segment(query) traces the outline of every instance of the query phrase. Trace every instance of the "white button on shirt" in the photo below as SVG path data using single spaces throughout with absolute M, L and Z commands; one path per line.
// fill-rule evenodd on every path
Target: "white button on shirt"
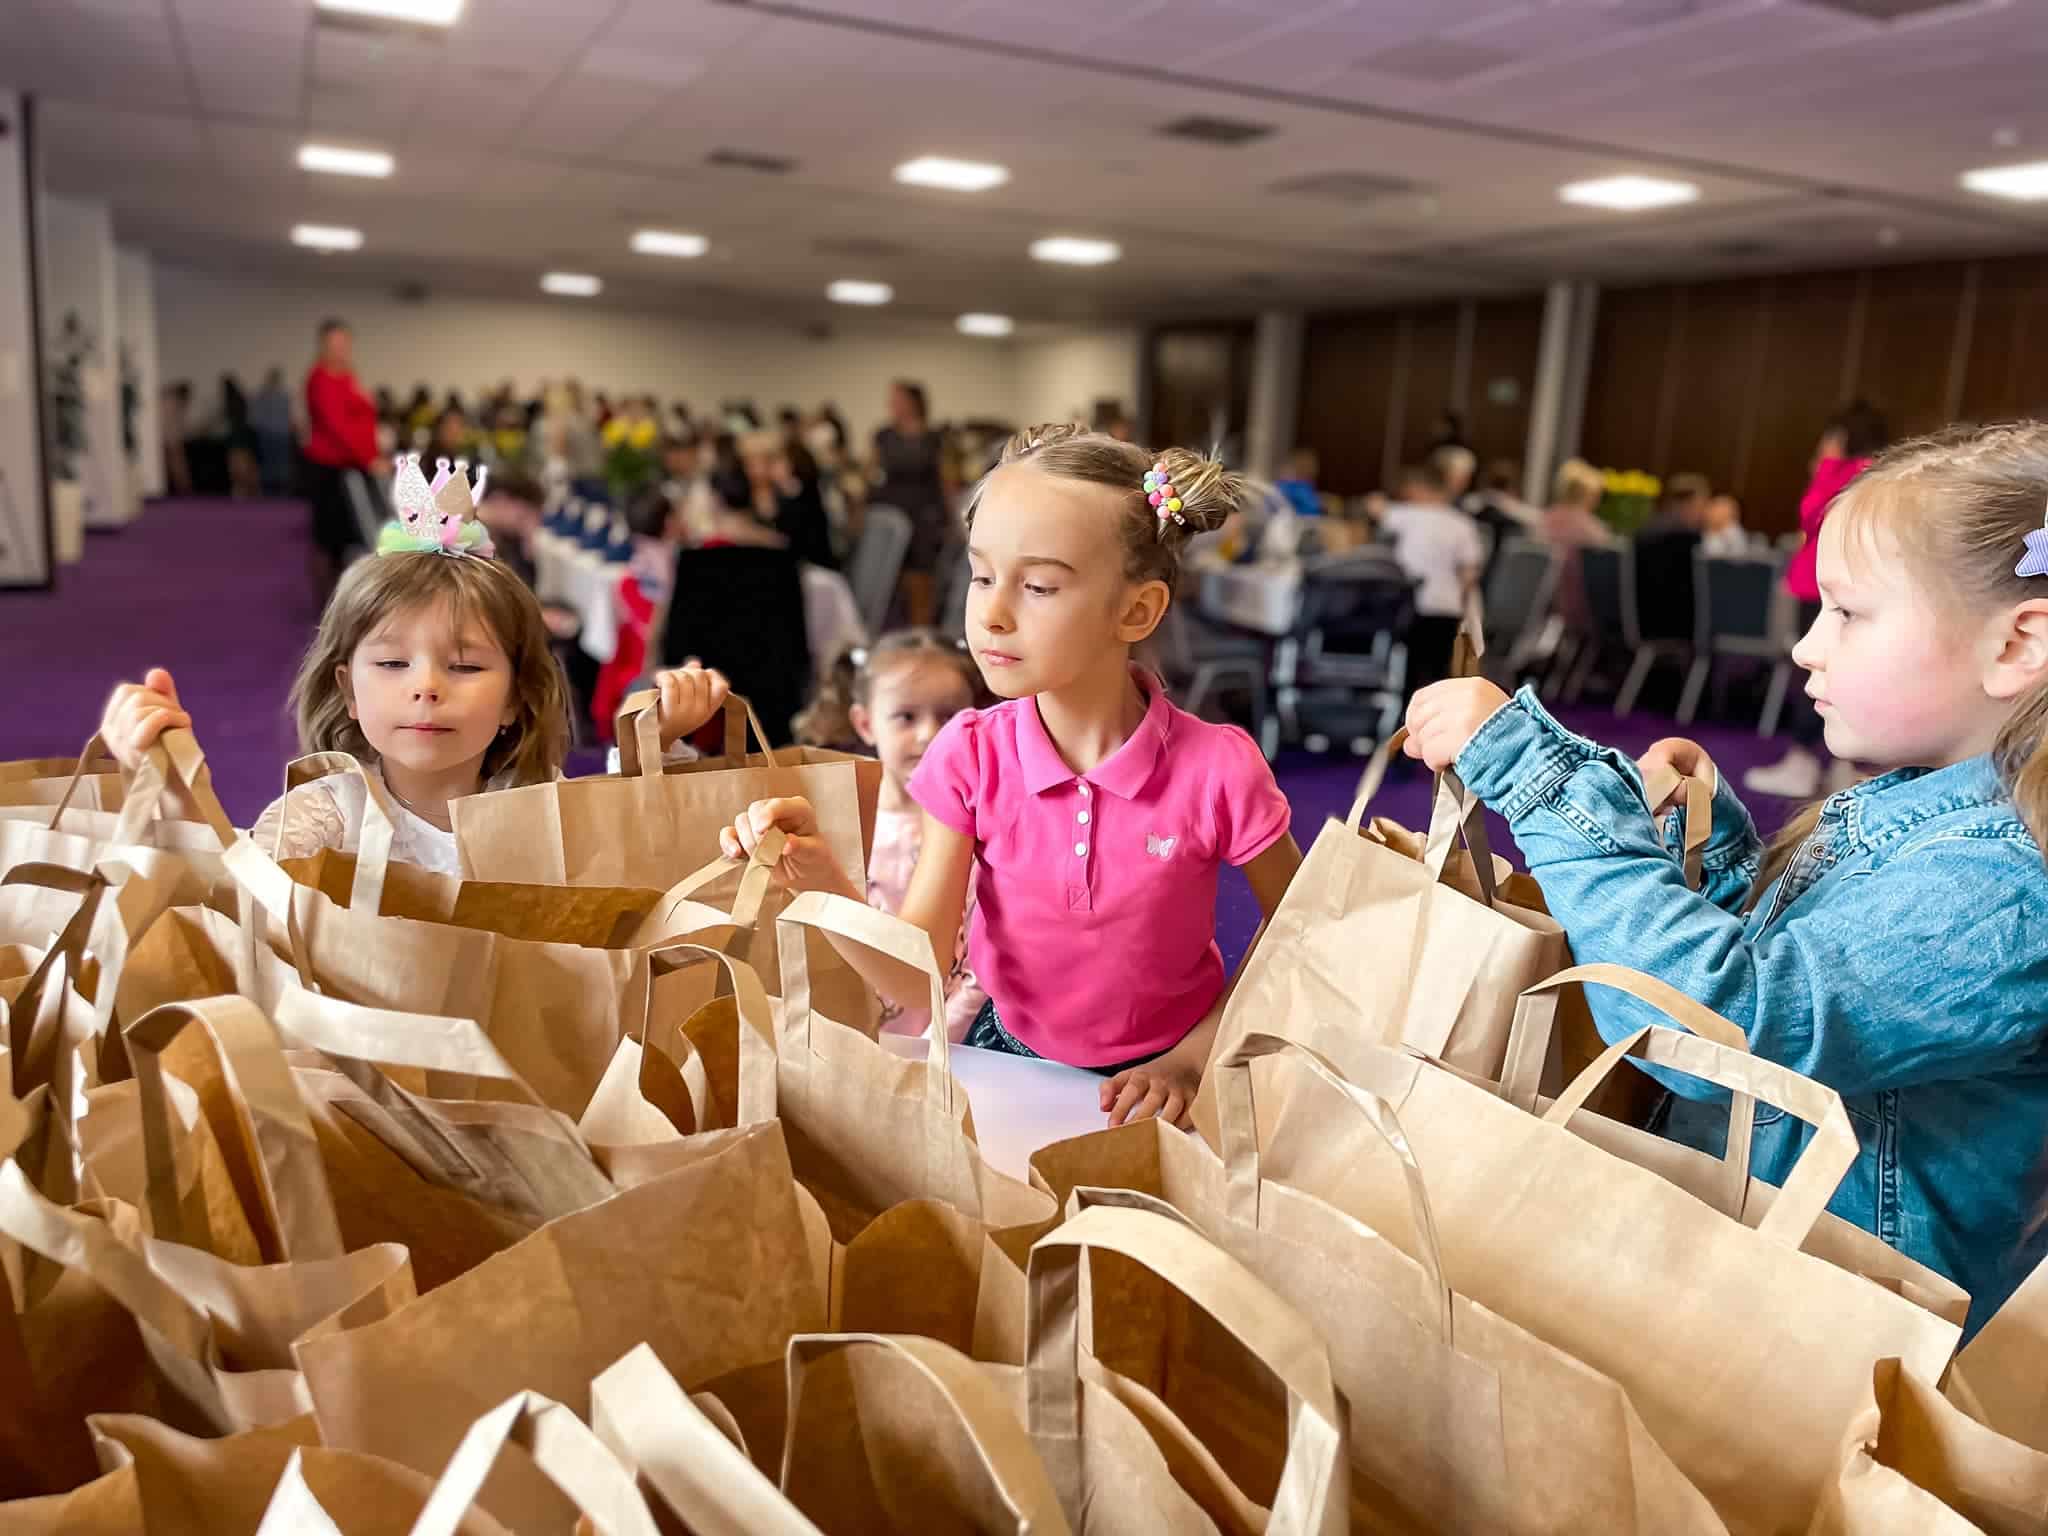
M 1077 822 L 1082 825 L 1087 825 L 1091 817 L 1085 809 L 1077 814 Z
M 1084 842 L 1075 844 L 1075 852 L 1077 856 L 1085 857 L 1087 852 L 1087 844 Z

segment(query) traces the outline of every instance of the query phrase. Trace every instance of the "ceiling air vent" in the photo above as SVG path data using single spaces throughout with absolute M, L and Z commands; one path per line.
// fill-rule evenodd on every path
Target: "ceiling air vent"
M 1217 116 L 1191 115 L 1164 124 L 1158 131 L 1163 136 L 1223 147 L 1238 147 L 1270 136 L 1275 130 L 1273 125 Z
M 1272 183 L 1267 190 L 1276 194 L 1350 206 L 1359 206 L 1392 197 L 1404 196 L 1423 190 L 1417 184 L 1397 178 L 1359 172 L 1337 171 L 1303 175 Z
M 1972 0 L 1803 0 L 1808 7 L 1848 14 L 1875 21 L 1890 21 L 1964 5 Z
M 879 261 L 893 260 L 909 254 L 907 248 L 899 244 L 877 238 L 853 236 L 849 237 L 830 237 L 814 240 L 812 248 L 815 254 L 860 260 Z
M 714 166 L 742 170 L 760 174 L 781 175 L 793 171 L 798 163 L 793 158 L 720 146 L 707 156 L 707 163 Z

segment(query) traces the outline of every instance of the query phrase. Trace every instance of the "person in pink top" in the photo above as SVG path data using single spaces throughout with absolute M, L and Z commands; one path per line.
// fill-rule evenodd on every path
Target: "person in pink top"
M 909 782 L 934 740 L 955 716 L 974 707 L 981 692 L 979 673 L 961 641 L 929 627 L 886 632 L 873 646 L 849 649 L 835 663 L 811 705 L 795 719 L 795 735 L 801 744 L 825 748 L 866 745 L 882 762 L 883 779 L 866 873 L 866 898 L 870 906 L 892 914 L 900 912 L 923 846 L 923 814 L 910 792 Z M 949 1041 L 962 1042 L 988 1000 L 970 968 L 968 941 L 974 899 L 971 885 L 944 984 L 946 1034 Z M 921 995 L 912 1007 L 885 1000 L 879 1028 L 886 1033 L 923 1035 L 931 1024 L 929 1005 Z
M 909 786 L 924 815 L 923 849 L 898 915 L 928 932 L 936 954 L 951 954 L 970 879 L 977 894 L 969 941 L 973 970 L 991 999 L 963 1043 L 1085 1067 L 1106 1076 L 1100 1101 L 1112 1124 L 1156 1114 L 1179 1123 L 1198 1088 L 1226 997 L 1224 966 L 1213 936 L 1220 867 L 1240 865 L 1268 918 L 1277 908 L 1302 855 L 1289 832 L 1289 807 L 1261 753 L 1244 731 L 1208 723 L 1171 705 L 1160 679 L 1131 665 L 1131 650 L 1155 632 L 1171 601 L 1186 540 L 1223 524 L 1245 491 L 1243 480 L 1189 450 L 1148 451 L 1072 424 L 1041 426 L 1013 438 L 970 502 L 967 635 L 985 682 L 1004 702 L 956 717 L 931 744 Z M 834 861 L 806 802 L 770 799 L 755 803 L 722 838 L 727 856 L 742 857 L 771 826 L 790 834 L 777 874 L 786 885 L 858 897 L 860 888 Z M 926 993 L 922 977 L 860 949 L 845 953 L 885 998 L 907 1006 Z
M 1816 554 L 1821 526 L 1835 500 L 1890 443 L 1884 416 L 1860 398 L 1847 406 L 1832 419 L 1821 437 L 1808 486 L 1800 504 L 1800 520 L 1804 541 L 1788 563 L 1784 584 L 1799 605 L 1798 634 L 1809 632 L 1822 606 L 1816 571 Z M 1785 757 L 1775 764 L 1753 769 L 1744 775 L 1744 787 L 1753 792 L 1802 801 L 1814 799 L 1823 787 L 1823 721 L 1803 692 L 1789 701 L 1785 729 L 1793 741 Z M 1851 765 L 1838 762 L 1825 782 L 1830 790 L 1846 787 L 1858 777 Z

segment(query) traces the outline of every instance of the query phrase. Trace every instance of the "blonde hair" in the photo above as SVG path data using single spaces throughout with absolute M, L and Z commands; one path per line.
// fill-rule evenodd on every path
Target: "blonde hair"
M 302 661 L 290 694 L 302 753 L 340 751 L 372 763 L 379 757 L 350 713 L 337 673 L 350 665 L 356 648 L 392 614 L 447 603 L 459 634 L 469 614 L 478 614 L 510 661 L 515 717 L 499 734 L 485 755 L 482 771 L 486 782 L 502 775 L 513 785 L 551 781 L 565 760 L 569 743 L 568 694 L 538 600 L 513 571 L 491 559 L 424 552 L 381 555 L 361 559 L 347 570 L 324 611 L 317 634 Z
M 853 706 L 870 707 L 876 679 L 905 659 L 934 657 L 957 667 L 976 705 L 982 702 L 985 691 L 982 678 L 962 640 L 932 628 L 903 628 L 886 633 L 871 647 L 851 647 L 838 656 L 811 703 L 792 722 L 797 741 L 804 746 L 838 748 L 859 745 L 859 735 L 850 719 Z
M 1573 458 L 1560 465 L 1555 475 L 1552 488 L 1552 502 L 1561 505 L 1584 505 L 1590 509 L 1597 506 L 1604 495 L 1604 479 L 1600 471 L 1583 458 Z
M 994 469 L 973 489 L 965 519 L 970 532 L 982 496 L 995 472 L 1022 462 L 1041 474 L 1105 487 L 1121 494 L 1117 529 L 1124 554 L 1124 575 L 1132 582 L 1159 580 L 1176 587 L 1182 550 L 1192 536 L 1220 528 L 1246 497 L 1249 481 L 1217 462 L 1187 449 L 1169 448 L 1156 452 L 1073 423 L 1043 424 L 1010 437 Z M 1162 465 L 1182 506 L 1177 519 L 1150 505 L 1144 487 L 1144 476 L 1156 465 Z
M 1865 546 L 1880 531 L 1894 541 L 1907 569 L 1956 613 L 1976 615 L 2048 595 L 2048 578 L 2017 576 L 2027 534 L 2042 527 L 2048 508 L 2048 423 L 2029 421 L 1986 427 L 1959 427 L 1901 444 L 1878 457 L 1832 504 L 1827 518 Z M 2048 850 L 2048 682 L 2019 699 L 2000 730 L 1992 755 L 1995 768 L 2016 812 L 2040 848 Z M 1805 809 L 1772 841 L 1749 897 L 1751 906 L 1783 870 L 1818 822 L 1820 805 Z

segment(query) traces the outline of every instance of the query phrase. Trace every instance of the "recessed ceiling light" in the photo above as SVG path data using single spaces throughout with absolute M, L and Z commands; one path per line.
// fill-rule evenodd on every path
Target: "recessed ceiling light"
M 594 296 L 601 292 L 602 282 L 598 277 L 589 274 L 566 272 L 550 272 L 543 275 L 540 285 L 544 291 L 554 295 L 585 297 Z
M 316 0 L 317 9 L 363 15 L 437 26 L 451 26 L 460 16 L 463 0 Z
M 708 248 L 708 239 L 698 234 L 648 229 L 643 229 L 632 235 L 631 248 L 638 253 L 681 258 L 693 258 L 702 256 Z
M 2008 149 L 2017 147 L 2021 139 L 2020 131 L 2015 126 L 2002 126 L 1994 131 L 1991 137 L 1994 147 Z
M 363 243 L 362 232 L 356 228 L 307 224 L 294 225 L 290 237 L 294 244 L 311 249 L 325 251 L 345 251 L 359 249 Z
M 833 302 L 852 305 L 877 306 L 889 304 L 894 296 L 892 286 L 882 282 L 841 279 L 831 283 L 826 292 Z
M 1008 315 L 989 313 L 968 313 L 958 317 L 956 327 L 963 334 L 982 337 L 1009 337 L 1015 330 L 1014 320 Z
M 964 192 L 979 192 L 989 190 L 1007 183 L 1011 177 L 1008 169 L 1000 165 L 967 161 L 938 156 L 923 156 L 895 167 L 894 179 L 900 183 Z
M 1114 242 L 1089 238 L 1060 236 L 1044 238 L 1034 242 L 1029 249 L 1030 256 L 1039 261 L 1084 266 L 1100 265 L 1114 262 L 1121 258 L 1121 247 Z
M 297 157 L 300 168 L 308 171 L 364 177 L 383 178 L 391 175 L 394 167 L 393 157 L 387 152 L 313 143 L 300 146 Z
M 1885 248 L 1892 248 L 1897 246 L 1901 243 L 1902 237 L 1900 231 L 1894 226 L 1883 226 L 1877 231 L 1876 240 L 1879 246 Z
M 1641 211 L 1689 203 L 1699 199 L 1699 187 L 1690 183 L 1637 175 L 1620 175 L 1568 184 L 1559 189 L 1560 199 L 1566 203 L 1618 211 Z
M 1962 185 L 1972 191 L 2017 201 L 2030 202 L 2048 200 L 2048 160 L 1968 171 L 1961 178 Z

